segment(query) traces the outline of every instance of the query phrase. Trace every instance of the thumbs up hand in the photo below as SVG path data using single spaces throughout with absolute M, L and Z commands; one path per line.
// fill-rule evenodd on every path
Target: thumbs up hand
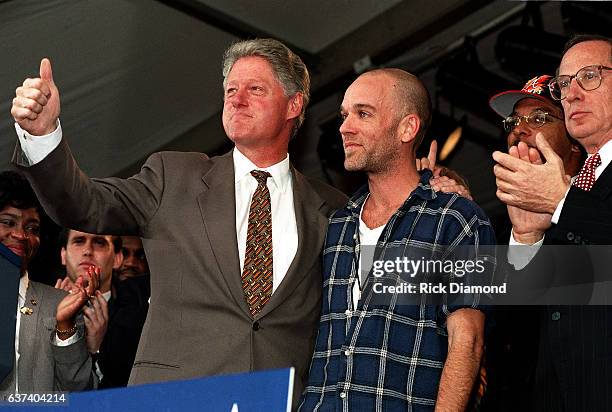
M 39 78 L 27 78 L 21 86 L 16 89 L 16 95 L 12 103 L 11 114 L 20 127 L 32 135 L 37 136 L 47 135 L 55 130 L 60 112 L 60 98 L 58 89 L 55 84 L 53 78 L 51 63 L 47 57 L 41 60 Z

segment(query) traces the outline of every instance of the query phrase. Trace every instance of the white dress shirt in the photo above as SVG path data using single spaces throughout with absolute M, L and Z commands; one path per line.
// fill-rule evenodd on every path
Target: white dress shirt
M 35 165 L 41 161 L 58 146 L 61 141 L 62 135 L 62 131 L 60 122 L 58 118 L 58 124 L 55 130 L 47 135 L 34 137 L 29 133 L 21 128 L 16 122 L 15 127 L 22 150 L 29 160 L 31 165 Z
M 267 186 L 270 192 L 272 219 L 273 284 L 274 293 L 284 278 L 296 254 L 298 245 L 298 238 L 293 197 L 293 186 L 288 155 L 283 161 L 266 168 L 259 168 L 255 165 L 235 147 L 233 151 L 236 207 L 236 230 L 241 272 L 243 270 L 246 247 L 246 242 L 248 226 L 248 218 L 252 197 L 257 187 L 257 180 L 249 173 L 253 170 L 264 170 L 271 174 L 271 178 L 267 178 Z
M 599 152 L 601 159 L 601 163 L 595 170 L 595 180 L 597 180 L 602 173 L 610 163 L 612 160 L 612 140 L 606 143 L 600 148 Z M 552 219 L 552 223 L 557 224 L 562 210 L 567 193 L 559 203 L 553 215 Z M 588 160 L 591 156 L 595 154 L 589 154 L 587 158 Z
M 16 323 L 15 340 L 15 360 L 14 364 L 15 380 L 15 393 L 18 393 L 19 389 L 18 372 L 18 364 L 20 355 L 19 350 L 19 336 L 20 330 L 21 314 L 20 310 L 25 304 L 25 299 L 27 288 L 29 283 L 29 279 L 27 273 L 20 278 L 17 311 Z
M 531 245 L 521 243 L 516 240 L 511 231 L 509 245 L 512 246 L 523 246 L 520 248 L 509 248 L 508 255 L 508 262 L 514 265 L 515 269 L 519 270 L 525 267 L 535 255 L 543 243 L 544 238 Z M 595 179 L 596 181 L 606 168 L 612 161 L 612 140 L 606 143 L 600 148 L 599 152 L 601 159 L 601 163 L 595 170 Z M 557 224 L 559 220 L 569 188 L 563 199 L 559 202 L 550 222 Z M 594 154 L 589 154 L 587 158 L 588 159 Z M 573 183 L 575 177 L 571 178 Z

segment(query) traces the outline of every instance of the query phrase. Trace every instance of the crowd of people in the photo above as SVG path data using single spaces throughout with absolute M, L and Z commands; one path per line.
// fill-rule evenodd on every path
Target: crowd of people
M 547 252 L 546 245 L 608 244 L 610 240 L 612 157 L 612 40 L 598 35 L 575 36 L 566 46 L 557 71 L 528 80 L 522 90 L 502 91 L 489 101 L 507 135 L 507 152 L 493 152 L 498 198 L 506 204 L 512 228 L 510 239 L 496 239 L 489 218 L 473 200 L 461 175 L 437 166 L 435 143 L 426 159 L 415 155 L 428 129 L 432 111 L 430 95 L 419 78 L 401 69 L 381 68 L 359 75 L 346 91 L 339 109 L 346 170 L 366 172 L 367 183 L 349 198 L 332 187 L 300 174 L 289 161 L 288 146 L 303 122 L 310 95 L 310 74 L 299 56 L 275 39 L 237 41 L 226 50 L 223 60 L 223 128 L 235 147 L 228 154 L 210 158 L 201 153 L 162 152 L 151 155 L 139 173 L 129 178 L 90 179 L 77 167 L 59 122 L 60 100 L 49 59 L 41 60 L 40 77 L 27 79 L 17 89 L 12 108 L 18 139 L 13 161 L 19 171 L 0 174 L 0 242 L 19 258 L 20 269 L 12 367 L 1 380 L 0 393 L 105 388 L 275 368 L 295 367 L 293 407 L 301 411 L 485 410 L 487 405 L 487 376 L 513 376 L 503 381 L 512 386 L 511 401 L 527 410 L 566 411 L 602 411 L 612 409 L 612 310 L 604 306 L 567 305 L 501 309 L 485 305 L 479 293 L 406 303 L 394 290 L 380 297 L 374 284 L 384 280 L 396 286 L 401 279 L 375 277 L 364 255 L 369 246 L 376 257 L 392 256 L 399 250 L 411 258 L 457 253 L 477 259 L 487 246 L 506 243 L 523 246 L 486 261 L 509 279 L 581 277 L 562 257 Z M 27 266 L 40 244 L 40 219 L 44 212 L 65 228 L 60 235 L 61 259 L 66 275 L 52 287 L 29 280 Z M 533 364 L 520 373 L 509 370 L 525 363 L 515 351 L 516 366 L 501 367 L 488 332 L 506 328 L 512 331 L 502 344 L 534 350 Z M 538 336 L 525 342 L 520 329 L 523 324 L 534 324 Z M 491 387 L 490 396 L 503 394 Z
M 73 391 L 126 386 L 134 359 L 148 307 L 149 279 L 146 258 L 139 238 L 92 234 L 64 228 L 59 237 L 61 248 L 61 261 L 65 268 L 65 276 L 56 280 L 55 287 L 31 280 L 28 271 L 28 264 L 36 255 L 40 244 L 43 210 L 26 178 L 16 171 L 0 172 L 0 242 L 18 258 L 20 273 L 14 340 L 14 353 L 9 354 L 14 365 L 2 379 L 0 390 L 2 394 L 53 391 Z

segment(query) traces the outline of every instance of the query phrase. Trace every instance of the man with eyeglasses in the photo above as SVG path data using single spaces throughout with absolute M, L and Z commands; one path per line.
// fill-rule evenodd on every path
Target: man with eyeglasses
M 608 167 L 612 158 L 612 84 L 612 42 L 609 38 L 593 35 L 574 37 L 566 46 L 557 76 L 550 81 L 549 90 L 554 99 L 562 102 L 567 130 L 587 152 L 588 156 L 579 174 L 571 181 L 564 169 L 562 160 L 554 151 L 542 132 L 536 135 L 536 146 L 543 158 L 533 149 L 522 147 L 509 154 L 494 152 L 493 157 L 497 162 L 494 171 L 497 179 L 498 197 L 508 205 L 526 211 L 537 213 L 544 225 L 515 237 L 520 243 L 533 245 L 530 255 L 521 262 L 509 258 L 510 263 L 532 275 L 544 278 L 552 273 L 557 278 L 569 274 L 577 281 L 583 281 L 590 276 L 590 269 L 564 270 L 558 261 L 545 259 L 552 254 L 539 250 L 541 244 L 612 244 L 612 167 Z M 612 374 L 612 309 L 599 306 L 567 306 L 548 306 L 542 311 L 539 355 L 536 376 L 535 400 L 539 410 L 555 411 L 592 410 L 609 410 L 612 403 L 612 391 L 610 385 Z M 596 262 L 586 261 L 590 265 L 596 266 Z

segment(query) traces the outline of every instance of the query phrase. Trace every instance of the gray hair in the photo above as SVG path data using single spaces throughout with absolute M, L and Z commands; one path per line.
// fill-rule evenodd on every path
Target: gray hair
M 268 61 L 272 68 L 287 97 L 291 97 L 300 92 L 303 96 L 303 104 L 301 112 L 294 125 L 291 136 L 294 137 L 305 118 L 305 111 L 310 98 L 310 77 L 307 69 L 301 58 L 278 40 L 267 38 L 262 39 L 257 39 L 240 41 L 233 44 L 225 51 L 222 66 L 222 73 L 224 78 L 223 85 L 226 85 L 227 77 L 229 73 L 236 61 L 243 57 L 256 56 L 264 58 Z

